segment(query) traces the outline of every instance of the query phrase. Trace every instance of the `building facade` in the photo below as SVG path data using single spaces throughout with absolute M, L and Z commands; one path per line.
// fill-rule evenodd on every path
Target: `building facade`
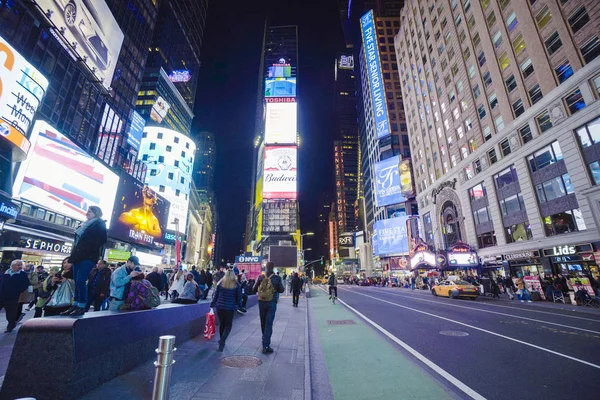
M 500 1 L 464 2 L 455 0 L 430 6 L 409 0 L 401 14 L 401 27 L 395 40 L 396 51 L 413 156 L 413 167 L 425 240 L 437 249 L 447 249 L 457 243 L 466 243 L 476 249 L 484 266 L 497 267 L 497 255 L 502 253 L 512 272 L 536 275 L 554 273 L 598 273 L 594 252 L 599 244 L 599 157 L 595 154 L 598 141 L 600 66 L 600 7 L 593 1 L 561 2 L 542 0 L 532 2 Z

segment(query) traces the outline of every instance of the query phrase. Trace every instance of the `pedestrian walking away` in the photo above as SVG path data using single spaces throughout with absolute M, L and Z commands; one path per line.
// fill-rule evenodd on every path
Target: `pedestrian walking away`
M 207 294 L 207 279 L 208 277 L 204 269 L 202 269 L 199 275 L 198 284 L 202 294 L 201 293 L 201 298 L 204 299 L 206 298 L 205 294 Z
M 100 208 L 96 206 L 90 206 L 87 211 L 86 216 L 87 220 L 75 230 L 74 246 L 68 259 L 73 266 L 73 271 L 75 283 L 75 293 L 73 305 L 60 315 L 80 316 L 85 313 L 88 300 L 87 280 L 90 273 L 99 258 L 101 249 L 107 241 L 107 232 L 105 220 L 101 219 L 103 214 Z
M 169 278 L 162 268 L 160 268 L 159 271 L 160 277 L 161 275 L 162 287 L 162 291 L 164 291 L 165 296 L 165 300 L 168 300 L 169 298 L 168 287 L 169 289 Z
M 8 270 L 0 276 L 0 310 L 5 309 L 6 315 L 6 319 L 8 323 L 5 333 L 11 332 L 16 326 L 18 316 L 18 304 L 21 293 L 26 290 L 30 284 L 28 274 L 22 270 L 23 266 L 23 261 L 19 259 L 12 261 Z
M 293 298 L 293 305 L 294 307 L 298 307 L 299 300 L 299 296 L 301 291 L 302 283 L 301 279 L 299 277 L 297 272 L 294 272 L 292 277 L 291 280 L 291 290 Z
M 257 280 L 254 287 L 254 291 L 258 293 L 258 301 L 261 325 L 262 336 L 263 354 L 273 353 L 274 350 L 270 347 L 273 324 L 277 308 L 277 303 L 279 298 L 279 294 L 284 292 L 284 288 L 280 277 L 274 274 L 274 266 L 273 262 L 268 262 L 266 268 L 266 275 L 260 275 Z
M 234 312 L 242 307 L 241 301 L 242 301 L 241 287 L 237 280 L 235 273 L 231 270 L 228 270 L 222 279 L 217 283 L 210 307 L 216 309 L 219 320 L 220 328 L 219 351 L 223 352 L 227 337 L 231 331 L 233 322 Z

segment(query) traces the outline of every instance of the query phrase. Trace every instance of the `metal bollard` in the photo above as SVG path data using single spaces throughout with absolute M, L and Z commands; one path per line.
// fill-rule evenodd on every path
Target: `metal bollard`
M 176 362 L 173 359 L 173 353 L 177 350 L 174 346 L 176 337 L 172 335 L 167 335 L 159 337 L 159 347 L 155 350 L 157 354 L 157 361 L 154 362 L 156 369 L 154 381 L 153 393 L 152 400 L 168 400 L 169 396 L 172 365 Z

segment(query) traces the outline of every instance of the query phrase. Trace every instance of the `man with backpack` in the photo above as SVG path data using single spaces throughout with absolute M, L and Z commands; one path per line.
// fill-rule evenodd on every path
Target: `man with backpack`
M 131 256 L 124 265 L 116 269 L 114 273 L 111 275 L 110 288 L 110 304 L 109 309 L 112 311 L 117 311 L 124 302 L 127 297 L 131 281 L 131 280 L 139 275 L 143 275 L 139 267 L 140 263 L 138 256 Z
M 259 276 L 256 282 L 254 289 L 258 294 L 258 301 L 261 324 L 262 336 L 263 354 L 270 354 L 274 351 L 270 346 L 272 333 L 272 329 L 278 302 L 279 294 L 284 292 L 284 288 L 280 277 L 274 273 L 274 266 L 273 262 L 268 262 L 266 268 L 266 275 Z

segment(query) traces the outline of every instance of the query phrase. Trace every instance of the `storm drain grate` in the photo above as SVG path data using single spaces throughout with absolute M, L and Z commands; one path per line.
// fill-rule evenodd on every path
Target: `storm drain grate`
M 345 325 L 356 324 L 355 321 L 351 320 L 327 320 L 327 324 L 330 325 Z
M 226 357 L 221 360 L 221 365 L 234 368 L 253 368 L 258 366 L 262 364 L 262 362 L 259 358 L 251 356 L 229 356 L 231 357 Z

